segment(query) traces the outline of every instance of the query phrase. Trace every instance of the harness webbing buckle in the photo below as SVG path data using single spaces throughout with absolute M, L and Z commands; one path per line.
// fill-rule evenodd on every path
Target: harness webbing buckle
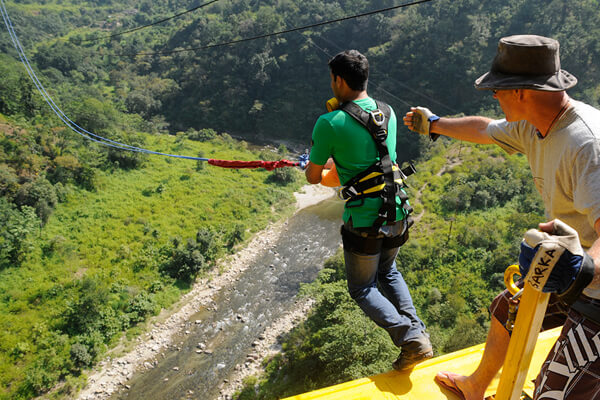
M 383 125 L 385 121 L 385 117 L 384 113 L 381 110 L 377 109 L 369 112 L 371 119 L 376 126 L 381 126 Z

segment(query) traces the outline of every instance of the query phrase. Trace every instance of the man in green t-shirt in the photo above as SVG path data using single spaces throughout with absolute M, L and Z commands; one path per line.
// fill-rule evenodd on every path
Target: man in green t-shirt
M 386 330 L 396 346 L 401 347 L 401 353 L 392 366 L 398 370 L 406 370 L 433 355 L 431 344 L 423 322 L 418 318 L 407 286 L 401 274 L 397 269 L 395 259 L 399 249 L 398 237 L 407 235 L 408 223 L 408 214 L 400 198 L 396 197 L 396 221 L 387 222 L 376 230 L 372 228 L 380 213 L 380 209 L 384 200 L 380 197 L 368 197 L 356 201 L 348 200 L 343 216 L 344 252 L 348 289 L 351 296 L 365 313 L 378 325 Z M 324 168 L 330 169 L 334 165 L 342 185 L 377 162 L 380 157 L 376 142 L 367 129 L 345 111 L 335 110 L 319 117 L 315 125 L 312 137 L 313 143 L 306 172 L 308 183 L 316 184 L 321 182 Z M 363 110 L 369 112 L 378 108 L 376 101 L 368 96 L 366 91 L 368 78 L 368 62 L 365 56 L 355 50 L 340 52 L 329 61 L 332 91 L 339 103 L 353 102 Z M 385 143 L 392 163 L 396 161 L 396 116 L 390 107 Z M 373 251 L 362 248 L 361 243 L 379 241 L 380 246 Z

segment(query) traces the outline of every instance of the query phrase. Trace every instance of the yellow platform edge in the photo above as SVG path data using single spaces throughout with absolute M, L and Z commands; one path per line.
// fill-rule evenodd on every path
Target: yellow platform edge
M 472 373 L 479 363 L 485 344 L 481 344 L 431 359 L 419 364 L 410 372 L 391 371 L 370 377 L 355 380 L 289 397 L 283 400 L 388 400 L 403 399 L 420 400 L 459 399 L 456 395 L 442 388 L 433 381 L 437 372 L 446 370 L 465 375 Z M 546 357 L 559 335 L 561 327 L 540 333 L 525 383 L 524 390 L 531 398 L 533 394 L 534 381 Z M 500 376 L 500 372 L 488 388 L 486 392 L 486 397 L 496 393 Z

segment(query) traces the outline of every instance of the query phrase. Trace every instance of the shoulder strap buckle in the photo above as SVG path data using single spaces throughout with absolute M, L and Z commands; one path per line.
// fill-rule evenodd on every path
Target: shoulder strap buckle
M 385 115 L 381 110 L 377 109 L 369 112 L 370 116 L 370 120 L 378 127 L 382 126 L 385 122 Z

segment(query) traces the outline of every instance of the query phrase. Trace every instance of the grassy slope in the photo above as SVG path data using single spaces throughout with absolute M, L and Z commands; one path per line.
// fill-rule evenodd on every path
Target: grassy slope
M 60 318 L 72 295 L 69 290 L 75 281 L 85 277 L 99 277 L 107 287 L 125 287 L 132 296 L 158 281 L 163 282 L 164 289 L 154 298 L 160 306 L 166 307 L 178 299 L 188 286 L 160 277 L 153 252 L 174 237 L 193 238 L 200 227 L 209 227 L 219 234 L 238 222 L 246 228 L 246 236 L 261 229 L 291 209 L 295 185 L 277 186 L 265 182 L 271 173 L 263 170 L 227 170 L 206 165 L 204 169 L 195 171 L 195 161 L 149 156 L 143 168 L 129 171 L 99 172 L 96 193 L 73 188 L 65 203 L 59 204 L 47 224 L 33 240 L 30 254 L 21 268 L 8 268 L 0 272 L 0 360 L 0 398 L 10 398 L 14 390 L 22 383 L 28 367 L 36 358 L 36 347 L 32 339 L 36 326 L 52 327 Z M 214 143 L 182 142 L 171 137 L 149 137 L 146 147 L 157 150 L 193 155 L 201 151 L 210 158 L 255 159 L 259 156 L 236 142 L 218 140 Z M 21 356 L 15 358 L 13 350 L 18 347 L 26 349 Z

